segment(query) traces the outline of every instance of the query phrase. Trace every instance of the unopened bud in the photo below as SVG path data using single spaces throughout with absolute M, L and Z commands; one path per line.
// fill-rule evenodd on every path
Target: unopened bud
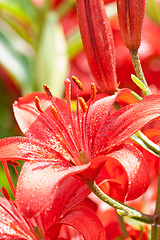
M 144 17 L 145 7 L 145 0 L 117 0 L 118 15 L 121 32 L 124 42 L 127 48 L 131 50 L 132 49 L 138 49 L 140 45 L 141 41 L 141 37 L 142 27 Z

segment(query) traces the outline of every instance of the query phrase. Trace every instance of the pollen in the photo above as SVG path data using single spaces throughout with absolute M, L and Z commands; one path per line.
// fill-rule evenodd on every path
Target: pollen
M 44 90 L 50 99 L 54 98 L 53 97 L 52 93 L 50 89 L 47 85 L 44 84 L 43 86 Z
M 97 90 L 94 83 L 91 83 L 91 100 L 94 100 L 96 97 Z
M 35 96 L 35 103 L 36 107 L 38 110 L 39 111 L 42 113 L 44 112 L 40 104 L 40 100 L 38 96 Z
M 51 106 L 51 110 L 53 117 L 57 120 L 59 120 L 59 116 L 57 111 L 55 107 L 53 106 Z
M 78 87 L 82 92 L 83 90 L 83 86 L 79 79 L 77 77 L 73 76 L 71 77 L 74 82 Z
M 7 190 L 3 187 L 2 188 L 2 193 L 7 200 L 9 201 L 10 200 L 10 196 Z
M 85 113 L 87 111 L 88 107 L 85 101 L 82 97 L 79 97 L 79 103 L 83 112 Z
M 12 160 L 11 161 L 9 160 L 8 159 L 7 163 L 12 166 L 17 167 L 21 166 L 20 165 L 20 163 L 16 161 Z

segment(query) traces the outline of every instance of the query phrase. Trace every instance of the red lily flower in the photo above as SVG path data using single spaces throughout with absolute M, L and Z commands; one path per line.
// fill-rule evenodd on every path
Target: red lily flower
M 78 204 L 81 199 L 85 197 L 89 190 L 82 182 L 72 177 L 69 177 L 60 184 L 53 202 L 51 207 L 46 210 L 41 212 L 40 214 L 33 218 L 28 218 L 24 216 L 13 201 L 7 196 L 7 199 L 0 197 L 0 236 L 4 239 L 17 239 L 36 240 L 41 239 L 54 240 L 61 239 L 60 235 L 65 234 L 65 230 L 61 229 L 63 225 L 67 226 L 71 226 L 78 231 L 75 233 L 79 236 L 79 240 L 82 236 L 86 240 L 96 239 L 105 240 L 105 232 L 103 226 L 100 221 L 96 215 L 92 210 L 87 207 L 82 205 L 74 208 L 74 206 Z M 70 234 L 70 240 L 75 238 L 70 229 L 66 229 L 67 233 Z M 93 226 L 93 222 L 95 223 Z
M 67 103 L 60 99 L 53 96 L 47 86 L 44 87 L 47 94 L 40 92 L 33 93 L 20 98 L 19 101 L 14 103 L 14 112 L 19 125 L 26 137 L 17 137 L 2 139 L 0 141 L 0 159 L 4 164 L 9 160 L 18 159 L 16 160 L 32 161 L 24 164 L 22 171 L 18 180 L 16 197 L 16 201 L 23 214 L 28 217 L 34 217 L 44 209 L 52 204 L 57 188 L 62 180 L 71 175 L 75 175 L 84 181 L 94 181 L 97 177 L 104 163 L 108 161 L 108 176 L 118 181 L 122 186 L 126 200 L 134 199 L 138 197 L 145 191 L 148 186 L 149 181 L 147 165 L 140 151 L 133 146 L 123 144 L 125 140 L 152 120 L 160 117 L 160 95 L 155 95 L 147 96 L 139 103 L 131 104 L 122 108 L 115 112 L 113 106 L 115 100 L 120 102 L 122 98 L 128 99 L 131 95 L 129 90 L 123 90 L 116 95 L 102 98 L 94 102 L 93 98 L 94 90 L 87 110 L 87 106 L 80 98 L 83 109 L 82 113 L 77 106 L 77 115 L 71 110 L 70 91 L 71 84 L 69 80 L 65 80 Z M 116 167 L 125 173 L 125 179 L 119 178 L 119 175 L 112 176 L 116 172 Z M 35 96 L 36 100 L 37 109 L 35 106 Z M 40 104 L 37 100 L 40 99 Z

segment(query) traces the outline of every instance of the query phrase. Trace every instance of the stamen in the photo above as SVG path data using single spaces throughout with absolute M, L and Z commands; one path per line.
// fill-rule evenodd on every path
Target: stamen
M 7 179 L 9 184 L 14 196 L 15 196 L 15 188 L 12 181 L 9 170 L 7 164 L 7 162 L 6 161 L 2 161 L 2 163 Z
M 70 120 L 73 133 L 74 139 L 73 143 L 75 146 L 77 154 L 76 154 L 79 159 L 76 160 L 77 163 L 82 161 L 81 160 L 79 153 L 79 149 L 81 149 L 79 138 L 77 134 L 76 126 L 76 122 L 73 116 L 73 114 L 71 106 L 71 81 L 68 79 L 66 79 L 65 82 L 65 87 L 66 99 L 68 111 L 69 116 Z
M 14 214 L 4 206 L 2 205 L 4 204 L 0 204 L 0 207 L 6 212 L 7 212 L 8 215 L 12 217 L 17 224 L 21 229 L 20 231 L 19 229 L 20 234 L 21 232 L 21 230 L 24 231 L 24 233 L 25 233 L 31 237 L 31 239 L 37 240 L 38 239 L 39 239 L 37 235 L 36 236 L 36 232 L 35 234 L 32 229 L 34 228 L 32 227 L 31 229 L 28 224 L 27 226 L 27 221 L 25 220 L 28 220 L 24 218 L 18 210 L 18 209 L 14 202 L 10 199 L 10 201 L 9 202 L 14 209 Z M 14 224 L 13 226 L 10 227 L 14 229 Z M 6 224 L 5 222 L 4 220 L 4 224 Z M 3 220 L 2 221 L 3 223 Z
M 35 96 L 35 103 L 36 107 L 38 110 L 39 111 L 42 113 L 44 112 L 40 104 L 40 100 L 38 96 Z
M 53 106 L 51 106 L 51 111 L 53 115 L 53 117 L 57 120 L 59 120 L 59 116 L 57 111 L 55 107 Z
M 87 112 L 88 107 L 85 101 L 82 97 L 79 97 L 79 103 L 82 109 L 82 110 L 84 113 Z
M 94 83 L 91 83 L 91 100 L 94 100 L 96 97 L 97 90 Z
M 7 190 L 3 187 L 2 188 L 2 193 L 7 200 L 10 201 L 10 199 L 11 199 L 9 194 Z
M 7 163 L 8 164 L 14 167 L 19 167 L 20 165 L 20 163 L 16 161 L 12 160 L 8 160 Z
M 83 86 L 79 79 L 77 77 L 73 76 L 71 77 L 74 82 L 78 87 L 82 92 L 83 90 Z
M 53 97 L 53 96 L 50 89 L 47 85 L 44 84 L 43 86 L 44 90 L 50 99 L 54 98 Z
M 52 94 L 48 86 L 46 85 L 44 85 L 44 90 L 48 96 L 51 100 L 55 108 L 59 118 L 60 123 L 63 128 L 65 132 L 64 134 L 63 131 L 60 130 L 59 126 L 56 125 L 56 123 L 54 123 L 60 134 L 63 138 L 65 140 L 66 146 L 69 151 L 74 157 L 75 160 L 76 158 L 76 163 L 79 162 L 79 159 L 77 159 L 78 153 L 79 155 L 79 151 L 76 144 L 75 145 L 75 140 L 70 132 L 66 123 L 63 117 L 59 111 L 59 110 L 56 103 L 56 99 Z M 65 82 L 70 81 L 68 78 Z M 61 140 L 58 136 L 60 143 L 61 141 Z M 54 113 L 55 115 L 55 112 L 53 109 Z M 45 115 L 47 116 L 46 113 Z

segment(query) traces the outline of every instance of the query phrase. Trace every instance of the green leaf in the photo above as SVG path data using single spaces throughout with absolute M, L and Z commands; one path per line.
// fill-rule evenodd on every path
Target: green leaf
M 0 60 L 2 67 L 4 67 L 9 74 L 12 75 L 12 81 L 13 79 L 15 85 L 19 87 L 20 86 L 21 88 L 23 93 L 26 93 L 26 90 L 28 90 L 30 84 L 29 80 L 31 79 L 31 60 L 28 56 L 24 54 L 18 46 L 22 44 L 20 39 L 16 40 L 13 36 L 10 38 L 3 34 L 3 32 L 0 32 Z
M 0 0 L 0 8 L 1 12 L 7 12 L 11 14 L 15 17 L 22 19 L 23 21 L 30 22 L 34 23 L 34 21 L 37 17 L 38 15 L 38 11 L 31 2 L 30 0 L 11 0 Z
M 160 24 L 160 4 L 158 7 L 158 1 L 152 0 L 147 0 L 146 2 L 146 6 L 145 11 L 146 9 L 146 14 L 155 22 L 159 24 Z
M 148 89 L 140 79 L 135 76 L 136 75 L 131 74 L 131 78 L 139 88 L 143 91 L 145 95 L 148 95 Z
M 35 35 L 37 32 L 37 21 L 38 14 L 36 14 L 35 11 L 33 15 L 32 11 L 34 9 L 30 8 L 26 3 L 24 6 L 21 4 L 19 4 L 23 2 L 23 0 L 21 1 L 15 2 L 15 0 L 11 1 L 7 0 L 8 1 L 4 1 L 0 0 L 0 4 L 1 18 L 10 25 L 13 30 L 26 41 L 35 47 Z M 25 10 L 28 9 L 28 12 Z M 29 1 L 25 1 L 28 2 L 29 4 Z
M 36 59 L 36 68 L 35 73 L 36 77 L 35 88 L 34 90 L 42 90 L 42 86 L 43 84 L 47 84 L 51 89 L 56 96 L 61 97 L 63 96 L 64 88 L 64 80 L 67 76 L 69 67 L 68 50 L 64 33 L 62 29 L 61 25 L 57 16 L 54 12 L 52 12 L 47 14 L 41 36 L 41 38 Z
M 74 59 L 83 49 L 83 46 L 80 33 L 78 29 L 73 33 L 71 34 L 73 35 L 70 35 L 67 41 L 68 41 L 68 51 L 70 59 Z

